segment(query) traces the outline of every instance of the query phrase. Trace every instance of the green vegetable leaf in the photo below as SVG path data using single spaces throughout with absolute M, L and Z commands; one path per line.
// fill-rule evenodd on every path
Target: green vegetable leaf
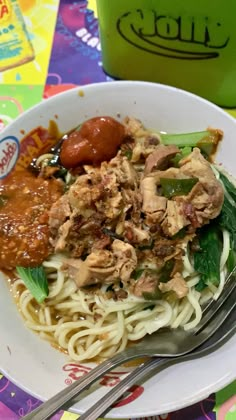
M 236 209 L 231 203 L 227 197 L 225 195 L 224 200 L 224 201 L 221 212 L 217 219 L 219 224 L 222 228 L 224 228 L 229 231 L 230 235 L 230 239 L 231 249 L 229 253 L 228 259 L 226 264 L 229 271 L 230 273 L 236 264 Z
M 138 280 L 142 275 L 145 270 L 143 269 L 135 269 L 132 273 L 131 277 L 136 280 Z
M 161 269 L 160 272 L 159 281 L 165 283 L 169 281 L 170 279 L 171 273 L 173 269 L 175 264 L 175 260 L 173 259 L 166 261 L 164 265 Z
M 226 263 L 228 271 L 231 272 L 236 264 L 236 188 L 223 173 L 219 172 L 220 178 L 223 184 L 225 190 L 224 201 L 221 212 L 217 219 L 216 219 L 221 227 L 229 231 L 230 235 L 230 250 L 228 258 Z
M 222 250 L 222 242 L 219 231 L 218 226 L 214 223 L 212 223 L 198 230 L 198 236 L 200 248 L 200 251 L 194 252 L 194 267 L 196 271 L 200 274 L 200 282 L 196 285 L 196 289 L 199 291 L 203 290 L 205 286 L 211 283 L 218 287 L 220 280 L 220 261 Z
M 189 133 L 175 134 L 164 134 L 160 133 L 161 140 L 163 144 L 168 145 L 175 145 L 180 148 L 185 147 L 198 147 L 204 155 L 209 156 L 215 152 L 217 145 L 221 138 L 217 130 L 207 131 Z
M 223 173 L 219 172 L 221 181 L 223 182 L 225 188 L 235 202 L 236 202 L 236 188 Z
M 179 167 L 179 164 L 180 160 L 188 156 L 192 151 L 192 147 L 187 146 L 183 148 L 180 148 L 180 153 L 177 153 L 174 158 L 173 157 L 171 161 L 172 163 L 175 167 Z
M 18 267 L 20 266 L 16 267 L 17 272 L 21 278 L 24 282 L 26 286 L 38 303 L 42 303 L 48 295 L 49 291 L 48 287 L 48 283 L 45 271 L 43 267 L 44 266 L 32 267 L 34 268 L 28 267 Z
M 226 264 L 228 272 L 231 273 L 235 267 L 236 265 L 236 253 L 234 249 L 236 247 L 233 245 L 231 245 L 231 249 L 230 249 L 228 258 Z
M 203 131 L 199 132 L 188 133 L 172 134 L 160 134 L 161 139 L 163 144 L 168 145 L 175 145 L 179 147 L 186 147 L 184 146 L 192 147 L 196 147 L 198 142 L 199 142 L 203 139 L 209 136 L 209 131 Z
M 182 239 L 186 236 L 187 232 L 187 231 L 186 227 L 184 227 L 177 232 L 177 233 L 172 236 L 172 240 L 181 239 Z
M 195 288 L 198 292 L 202 292 L 207 286 L 207 284 L 206 284 L 204 279 L 201 277 L 199 281 L 195 287 Z
M 127 158 L 129 160 L 133 159 L 132 158 L 132 150 L 128 149 L 130 150 L 126 150 L 124 154 Z
M 225 195 L 224 200 L 224 201 L 221 212 L 217 219 L 221 227 L 222 227 L 229 231 L 232 235 L 232 239 L 234 239 L 234 243 L 235 243 L 236 237 L 236 206 L 232 205 L 228 198 Z
M 158 287 L 156 287 L 156 289 L 152 292 L 144 292 L 142 293 L 145 300 L 151 301 L 153 300 L 157 300 L 161 298 L 162 294 Z
M 176 196 L 183 195 L 187 195 L 192 189 L 194 185 L 198 182 L 198 178 L 176 179 L 178 178 L 160 178 L 160 183 L 162 188 L 162 192 L 165 197 L 169 199 L 170 198 Z

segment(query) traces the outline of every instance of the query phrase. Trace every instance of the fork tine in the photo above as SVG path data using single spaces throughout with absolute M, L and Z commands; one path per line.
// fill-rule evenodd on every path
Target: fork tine
M 200 343 L 203 343 L 208 341 L 220 328 L 225 321 L 230 315 L 233 311 L 236 306 L 236 295 L 235 291 L 236 289 L 234 289 L 234 293 L 232 293 L 222 307 L 220 311 L 217 311 L 216 315 L 212 317 L 210 321 L 199 331 L 194 335 L 195 338 L 200 339 Z
M 141 380 L 147 379 L 148 374 L 156 375 L 158 368 L 162 370 L 175 364 L 189 360 L 193 360 L 197 357 L 203 356 L 212 351 L 216 350 L 218 346 L 224 344 L 226 339 L 230 338 L 235 330 L 235 315 L 230 317 L 225 323 L 225 327 L 223 332 L 221 331 L 208 342 L 200 347 L 199 349 L 189 354 L 171 359 L 161 358 L 154 358 L 150 359 L 140 366 L 136 368 L 125 378 L 112 389 L 102 397 L 84 413 L 80 417 L 81 420 L 94 420 L 103 415 L 108 414 L 107 409 L 119 398 L 133 385 Z
M 225 290 L 228 286 L 228 285 L 232 283 L 232 277 L 235 273 L 236 275 L 236 267 L 234 267 L 234 268 L 231 272 L 227 274 L 227 278 L 226 278 L 224 287 L 222 292 L 220 296 L 219 297 L 223 294 L 224 294 L 226 290 Z M 219 302 L 219 298 L 216 300 L 214 300 L 210 299 L 206 304 L 203 309 L 203 315 L 207 312 L 215 301 Z
M 220 296 L 217 301 L 212 301 L 207 307 L 203 313 L 203 315 L 202 319 L 198 325 L 192 331 L 193 334 L 196 335 L 198 334 L 209 324 L 213 317 L 215 318 L 217 313 L 218 313 L 219 309 L 225 309 L 225 304 L 229 311 L 230 310 L 230 306 L 228 300 L 230 296 L 234 291 L 236 286 L 236 278 L 235 274 L 236 270 L 236 266 L 228 276 L 222 293 Z M 220 321 L 223 316 L 222 317 L 223 312 L 220 312 Z M 232 306 L 234 302 L 232 300 Z

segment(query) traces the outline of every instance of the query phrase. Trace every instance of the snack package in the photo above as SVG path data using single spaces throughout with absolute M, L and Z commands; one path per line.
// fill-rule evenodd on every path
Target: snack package
M 34 50 L 29 38 L 24 20 L 17 0 L 0 0 L 0 72 L 26 63 L 34 59 Z

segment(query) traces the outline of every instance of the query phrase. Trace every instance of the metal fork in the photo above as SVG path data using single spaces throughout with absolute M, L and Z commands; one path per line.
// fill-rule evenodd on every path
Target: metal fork
M 126 361 L 141 357 L 158 357 L 161 359 L 155 360 L 156 366 L 167 362 L 172 358 L 186 355 L 196 349 L 207 341 L 220 327 L 235 307 L 236 303 L 236 293 L 232 293 L 234 292 L 236 284 L 235 274 L 236 266 L 228 277 L 223 291 L 218 300 L 210 302 L 205 309 L 202 319 L 196 328 L 188 332 L 181 329 L 165 331 L 159 331 L 150 335 L 146 336 L 139 342 L 103 362 L 77 381 L 51 398 L 29 414 L 24 417 L 24 420 L 46 420 L 61 408 L 76 397 L 83 391 L 89 387 L 107 372 Z M 88 420 L 88 416 L 79 418 Z
M 236 311 L 231 311 L 231 312 L 225 321 L 212 337 L 194 351 L 182 356 L 170 358 L 153 358 L 149 359 L 140 366 L 135 369 L 119 383 L 115 386 L 84 413 L 77 418 L 80 420 L 94 420 L 108 413 L 108 409 L 127 391 L 129 390 L 131 386 L 138 382 L 143 381 L 156 374 L 162 370 L 173 365 L 205 356 L 211 352 L 215 351 L 227 341 L 236 331 Z M 76 398 L 74 401 L 70 401 L 70 407 L 76 403 Z M 236 293 L 233 293 L 231 299 L 236 299 Z M 160 413 L 156 412 L 155 415 Z

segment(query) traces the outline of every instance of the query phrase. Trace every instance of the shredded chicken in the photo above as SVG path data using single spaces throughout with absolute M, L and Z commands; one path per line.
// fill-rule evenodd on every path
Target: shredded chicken
M 164 216 L 167 204 L 167 199 L 162 196 L 157 194 L 157 179 L 159 182 L 159 176 L 154 173 L 149 176 L 142 178 L 140 185 L 140 189 L 143 199 L 142 212 L 149 214 L 151 213 L 155 219 L 156 222 L 160 222 Z
M 126 237 L 128 241 L 134 244 L 147 244 L 150 242 L 151 238 L 150 233 L 146 230 L 142 229 L 142 227 L 140 226 L 136 226 L 133 222 L 129 221 L 125 221 L 127 222 L 124 222 L 124 233 L 125 239 Z
M 103 222 L 108 224 L 115 222 L 116 225 L 120 216 L 122 217 L 122 211 L 126 206 L 126 211 L 132 211 L 133 217 L 136 212 L 136 219 L 140 218 L 141 205 L 140 203 L 141 199 L 137 190 L 138 186 L 138 175 L 126 157 L 119 154 L 108 163 L 104 161 L 100 167 L 95 169 L 87 165 L 84 168 L 86 173 L 79 176 L 66 194 L 52 207 L 49 220 L 49 224 L 52 234 L 52 242 L 56 251 L 71 250 L 77 250 L 73 253 L 79 257 L 81 248 L 78 244 L 80 240 L 83 241 L 90 237 L 90 245 L 87 251 L 91 251 L 92 243 L 102 236 L 101 226 Z M 91 217 L 93 225 L 95 220 L 99 218 L 99 227 L 94 228 L 89 226 L 87 222 Z M 82 217 L 81 218 L 78 225 L 78 217 Z
M 128 141 L 120 149 L 115 157 L 109 161 L 104 161 L 98 166 L 84 165 L 68 190 L 52 207 L 49 214 L 50 242 L 55 251 L 71 257 L 64 260 L 63 269 L 76 283 L 78 288 L 101 284 L 113 285 L 109 292 L 113 299 L 126 299 L 128 292 L 142 298 L 144 293 L 160 293 L 175 292 L 176 298 L 181 299 L 188 294 L 188 287 L 181 274 L 183 266 L 183 256 L 187 243 L 193 239 L 197 228 L 202 226 L 219 215 L 223 204 L 224 194 L 221 184 L 216 178 L 209 163 L 196 147 L 189 156 L 181 160 L 178 167 L 171 167 L 171 160 L 180 150 L 175 146 L 165 146 L 161 144 L 159 136 L 145 129 L 139 120 L 126 117 L 125 126 Z M 164 197 L 161 178 L 172 179 L 184 179 L 197 178 L 197 182 L 188 194 L 174 195 L 170 198 Z M 161 281 L 160 274 L 166 263 L 173 268 L 166 282 Z M 141 268 L 142 275 L 135 281 L 135 272 Z M 183 236 L 175 237 L 183 228 Z M 129 150 L 130 154 L 129 159 L 125 153 Z
M 126 187 L 136 187 L 138 183 L 138 175 L 133 166 L 126 157 L 123 157 L 119 154 L 107 164 L 107 169 L 108 175 L 110 171 L 116 176 L 117 182 L 117 183 Z
M 159 288 L 163 293 L 172 291 L 176 293 L 177 297 L 180 299 L 186 296 L 187 296 L 189 290 L 187 285 L 184 279 L 181 275 L 181 274 L 177 272 L 172 279 L 165 283 L 159 283 Z
M 49 224 L 52 230 L 53 229 L 57 229 L 69 218 L 71 214 L 71 210 L 70 205 L 67 194 L 61 196 L 57 202 L 53 204 L 49 212 Z
M 73 220 L 69 219 L 59 227 L 58 232 L 58 234 L 55 243 L 55 251 L 58 252 L 62 251 L 66 248 L 67 244 L 67 240 L 69 233 L 70 229 L 72 226 L 72 221 Z
M 191 223 L 183 209 L 184 204 L 183 200 L 168 200 L 167 204 L 166 213 L 164 219 L 162 223 L 162 228 L 165 233 L 169 236 L 173 236 L 177 233 L 184 227 L 190 224 Z
M 180 164 L 180 168 L 170 168 L 164 171 L 157 171 L 147 175 L 141 180 L 140 187 L 143 198 L 143 204 L 142 209 L 152 221 L 162 222 L 162 229 L 167 236 L 173 236 L 186 226 L 191 225 L 195 228 L 202 226 L 219 215 L 223 204 L 224 196 L 223 188 L 220 182 L 216 179 L 208 161 L 202 155 L 198 148 L 194 148 L 193 152 L 186 158 L 181 160 Z M 179 179 L 198 178 L 198 181 L 188 195 L 174 197 L 168 200 L 158 192 L 158 187 L 160 190 L 160 178 L 175 178 Z
M 69 258 L 65 258 L 63 262 L 62 268 L 62 272 L 63 271 L 67 272 L 68 276 L 74 279 L 76 278 L 77 274 L 80 269 L 82 262 L 82 260 L 81 259 Z
M 77 259 L 78 263 L 76 266 L 75 259 L 68 260 L 65 265 L 70 268 L 70 275 L 72 275 L 78 287 L 83 287 L 99 283 L 112 283 L 115 281 L 122 280 L 125 284 L 130 278 L 130 276 L 137 264 L 137 257 L 134 249 L 131 245 L 119 240 L 114 240 L 111 251 L 105 250 L 96 250 L 90 253 L 84 261 Z
M 133 289 L 133 294 L 138 297 L 143 297 L 143 293 L 154 293 L 157 286 L 157 279 L 153 276 L 149 274 L 145 274 L 145 272 L 135 283 Z
M 216 178 L 208 161 L 206 161 L 198 148 L 194 148 L 193 152 L 186 158 L 180 162 L 180 171 L 185 175 L 192 177 L 197 177 L 199 181 L 185 198 L 185 203 L 191 203 L 196 212 L 196 216 L 200 226 L 217 217 L 221 210 L 224 199 L 224 191 L 221 183 Z
M 107 250 L 98 250 L 91 253 L 85 260 L 81 262 L 79 269 L 76 273 L 74 278 L 76 283 L 77 283 L 78 287 L 82 287 L 102 282 L 106 282 L 107 279 L 114 273 L 115 269 L 115 259 L 113 253 Z
M 155 134 L 145 129 L 140 121 L 134 118 L 126 117 L 124 121 L 125 126 L 127 135 L 133 137 L 135 143 L 133 147 L 132 154 L 131 163 L 135 163 L 139 161 L 144 158 L 148 157 L 151 153 L 155 151 L 157 147 L 160 143 L 160 138 L 155 132 Z
M 137 257 L 136 252 L 133 246 L 120 240 L 115 239 L 111 247 L 114 255 L 116 258 L 116 269 L 117 277 L 121 279 L 125 284 L 129 281 L 131 274 L 136 267 L 137 265 Z

